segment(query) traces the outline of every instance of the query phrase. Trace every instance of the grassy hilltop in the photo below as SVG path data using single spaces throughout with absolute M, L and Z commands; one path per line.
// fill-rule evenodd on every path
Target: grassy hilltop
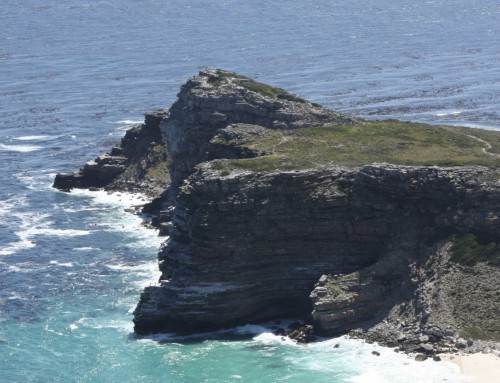
M 266 134 L 247 136 L 239 139 L 225 141 L 219 137 L 214 140 L 219 144 L 246 148 L 266 154 L 255 158 L 224 160 L 213 165 L 217 168 L 229 170 L 238 169 L 256 171 L 264 171 L 302 169 L 325 165 L 340 165 L 355 167 L 375 162 L 385 162 L 398 165 L 447 166 L 464 166 L 479 165 L 489 167 L 500 167 L 500 132 L 472 128 L 432 125 L 391 120 L 368 122 L 357 125 L 342 125 L 292 130 L 269 130 Z

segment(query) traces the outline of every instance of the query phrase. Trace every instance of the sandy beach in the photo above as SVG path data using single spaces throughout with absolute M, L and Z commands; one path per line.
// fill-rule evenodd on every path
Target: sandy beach
M 448 354 L 444 355 L 440 355 L 444 361 L 449 361 L 459 366 L 463 374 L 471 377 L 471 383 L 496 383 L 500 382 L 500 357 L 491 353 L 486 354 L 476 353 L 477 354 L 460 355 Z

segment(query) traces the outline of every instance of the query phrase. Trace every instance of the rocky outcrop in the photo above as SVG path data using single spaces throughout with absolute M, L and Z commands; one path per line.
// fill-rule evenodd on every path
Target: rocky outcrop
M 234 73 L 219 70 L 209 69 L 201 72 L 182 86 L 177 100 L 170 109 L 170 116 L 162 121 L 161 128 L 164 139 L 167 144 L 167 152 L 171 162 L 170 172 L 172 180 L 170 201 L 176 196 L 178 189 L 186 178 L 193 172 L 196 165 L 204 161 L 217 158 L 210 141 L 221 130 L 232 124 L 247 124 L 270 129 L 292 129 L 330 124 L 347 124 L 360 123 L 361 120 L 328 110 L 292 95 L 279 88 L 270 87 Z
M 289 140 L 279 130 L 357 124 L 356 129 L 366 127 L 364 122 L 320 107 L 283 91 L 236 74 L 219 70 L 205 70 L 182 86 L 178 99 L 169 110 L 147 114 L 145 123 L 127 132 L 120 145 L 86 165 L 78 173 L 56 176 L 55 186 L 66 191 L 74 187 L 102 187 L 113 190 L 143 191 L 156 198 L 146 209 L 159 215 L 154 221 L 169 238 L 159 250 L 159 265 L 162 275 L 157 285 L 146 287 L 134 313 L 135 331 L 139 334 L 158 332 L 194 333 L 253 322 L 286 317 L 308 318 L 314 326 L 306 324 L 292 330 L 294 338 L 307 342 L 315 338 L 312 333 L 329 336 L 346 333 L 398 347 L 402 350 L 428 354 L 480 344 L 470 339 L 498 337 L 500 241 L 500 174 L 498 170 L 479 167 L 396 166 L 384 163 L 353 167 L 334 166 L 328 156 L 315 167 L 301 170 L 288 164 L 290 170 L 271 170 L 246 162 L 248 167 L 233 166 L 236 162 L 273 159 L 266 150 Z M 346 150 L 346 146 L 333 142 L 330 148 Z M 399 143 L 403 146 L 418 145 L 415 141 Z M 441 131 L 440 137 L 454 139 Z M 375 150 L 384 150 L 378 143 Z
M 328 333 L 344 331 L 353 327 L 352 318 L 357 324 L 362 318 L 369 319 L 386 304 L 388 309 L 394 306 L 395 302 L 390 300 L 393 288 L 397 285 L 397 295 L 403 301 L 413 296 L 415 290 L 427 277 L 419 274 L 419 263 L 430 258 L 437 259 L 440 255 L 438 243 L 448 239 L 452 233 L 477 232 L 497 237 L 500 233 L 497 223 L 500 206 L 500 188 L 498 184 L 481 182 L 482 178 L 498 179 L 500 173 L 483 168 L 425 168 L 379 165 L 365 167 L 360 170 L 358 182 L 352 190 L 353 195 L 367 195 L 371 205 L 391 212 L 387 216 L 391 223 L 390 235 L 385 240 L 387 247 L 376 264 L 349 274 L 323 276 L 312 294 L 314 305 L 313 316 L 317 322 L 319 330 Z M 419 318 L 429 316 L 426 312 L 415 313 Z
M 497 221 L 500 210 L 500 186 L 495 183 L 499 174 L 485 168 L 398 167 L 385 164 L 366 166 L 360 169 L 326 168 L 295 172 L 263 173 L 236 172 L 224 175 L 206 163 L 183 185 L 175 208 L 171 237 L 161 250 L 159 256 L 162 275 L 160 285 L 146 288 L 135 312 L 135 329 L 138 334 L 159 331 L 193 332 L 286 316 L 307 316 L 312 310 L 316 332 L 325 335 L 334 335 L 356 328 L 368 328 L 382 321 L 396 308 L 403 311 L 414 328 L 420 327 L 429 321 L 429 299 L 423 299 L 420 290 L 427 276 L 420 274 L 423 260 L 428 259 L 438 244 L 454 233 L 478 232 L 499 236 Z
M 314 282 L 325 269 L 350 271 L 373 262 L 381 240 L 377 237 L 383 227 L 365 235 L 368 244 L 361 247 L 357 240 L 363 233 L 349 235 L 348 217 L 340 218 L 348 213 L 344 189 L 349 187 L 350 170 L 322 171 L 257 175 L 252 173 L 223 177 L 219 173 L 204 169 L 192 176 L 182 188 L 177 200 L 170 239 L 160 252 L 161 286 L 146 289 L 135 313 L 136 331 L 140 333 L 155 331 L 179 331 L 184 332 L 205 330 L 284 316 L 301 315 L 310 311 L 308 296 Z M 336 179 L 340 184 L 321 190 L 329 179 Z M 330 214 L 339 215 L 339 220 L 324 219 Z M 331 248 L 337 248 L 336 257 L 331 254 Z M 316 203 L 318 198 L 325 202 L 321 206 Z
M 53 186 L 64 191 L 68 191 L 74 188 L 102 188 L 109 190 L 141 192 L 152 197 L 156 197 L 161 194 L 170 183 L 170 178 L 168 170 L 168 159 L 160 130 L 160 121 L 169 116 L 168 112 L 160 110 L 155 112 L 146 113 L 144 123 L 137 126 L 127 131 L 121 142 L 114 147 L 110 152 L 101 155 L 86 164 L 77 173 L 57 174 Z
M 485 345 L 481 342 L 474 342 L 470 339 L 498 339 L 499 322 L 495 318 L 500 309 L 500 304 L 493 291 L 499 291 L 500 268 L 487 264 L 493 262 L 493 257 L 477 259 L 477 265 L 465 267 L 452 260 L 455 238 L 465 233 L 474 233 L 487 239 L 490 247 L 499 242 L 500 230 L 497 222 L 500 211 L 500 172 L 480 168 L 413 168 L 382 166 L 370 176 L 364 186 L 374 190 L 379 197 L 397 201 L 397 206 L 392 206 L 392 223 L 386 249 L 376 263 L 349 274 L 322 275 L 311 294 L 315 330 L 325 336 L 346 332 L 409 352 L 418 352 L 428 355 L 444 352 L 455 352 L 466 347 L 479 352 Z M 468 336 L 468 343 L 459 337 Z

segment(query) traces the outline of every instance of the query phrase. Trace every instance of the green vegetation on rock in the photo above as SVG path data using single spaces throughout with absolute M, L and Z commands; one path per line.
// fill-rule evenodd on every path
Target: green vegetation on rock
M 500 326 L 498 322 L 487 322 L 481 325 L 464 327 L 460 332 L 460 335 L 465 338 L 470 339 L 490 340 L 500 342 Z
M 351 298 L 355 295 L 353 292 L 349 291 L 348 286 L 354 284 L 359 284 L 359 272 L 354 272 L 349 274 L 339 275 L 333 277 L 329 276 L 326 282 L 325 286 L 328 298 L 337 301 L 342 301 L 347 300 Z
M 150 177 L 162 182 L 170 182 L 169 167 L 169 163 L 164 155 L 165 151 L 165 146 L 162 144 L 156 144 L 150 151 L 148 155 L 148 162 L 146 167 L 147 175 Z M 141 161 L 136 161 L 139 163 Z
M 487 238 L 482 238 L 470 233 L 465 235 L 453 237 L 453 243 L 451 249 L 451 261 L 467 266 L 472 266 L 480 262 L 485 262 L 493 266 L 500 266 L 500 244 L 493 241 Z
M 147 172 L 149 176 L 157 180 L 163 181 L 166 182 L 170 180 L 168 169 L 168 165 L 167 162 L 160 162 L 149 168 Z
M 221 86 L 230 84 L 230 83 L 238 85 L 253 92 L 257 93 L 270 98 L 278 98 L 296 102 L 307 103 L 307 101 L 287 92 L 281 88 L 271 86 L 234 73 L 220 70 L 217 70 L 215 75 L 207 80 L 212 86 Z
M 292 130 L 269 130 L 268 133 L 252 137 L 233 144 L 268 154 L 254 158 L 228 160 L 216 165 L 221 169 L 240 169 L 254 171 L 265 171 L 303 169 L 327 165 L 338 165 L 356 167 L 376 162 L 383 162 L 399 165 L 442 166 L 468 166 L 479 165 L 489 167 L 500 167 L 500 133 L 492 131 L 462 127 L 436 126 L 425 124 L 403 122 L 394 120 L 368 122 L 358 125 L 342 125 Z

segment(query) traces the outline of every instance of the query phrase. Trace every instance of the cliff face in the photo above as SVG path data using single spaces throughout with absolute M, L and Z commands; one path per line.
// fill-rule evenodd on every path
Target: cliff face
M 313 304 L 312 316 L 317 333 L 331 335 L 358 329 L 365 337 L 410 351 L 432 353 L 453 351 L 459 334 L 470 338 L 497 339 L 498 321 L 495 317 L 500 308 L 496 293 L 488 295 L 488 291 L 499 291 L 498 251 L 476 252 L 477 257 L 464 267 L 455 256 L 462 251 L 473 253 L 473 248 L 481 246 L 475 241 L 469 248 L 457 242 L 466 233 L 474 233 L 474 238 L 481 237 L 493 249 L 498 245 L 500 234 L 498 222 L 500 211 L 500 172 L 484 168 L 429 168 L 380 165 L 361 168 L 355 187 L 351 189 L 353 202 L 360 198 L 376 210 L 385 206 L 388 231 L 384 249 L 375 263 L 351 273 L 332 273 L 321 277 L 310 296 Z
M 432 299 L 427 299 L 419 289 L 428 281 L 428 274 L 420 275 L 422 263 L 437 254 L 437 247 L 454 233 L 477 233 L 499 237 L 500 189 L 498 183 L 483 180 L 497 180 L 499 174 L 485 168 L 394 167 L 386 164 L 366 166 L 356 170 L 335 167 L 296 172 L 264 173 L 238 173 L 223 175 L 207 164 L 188 179 L 177 200 L 170 238 L 160 251 L 161 285 L 146 288 L 135 312 L 135 330 L 139 333 L 159 331 L 194 332 L 279 317 L 296 315 L 307 316 L 312 310 L 316 331 L 322 334 L 331 335 L 382 321 L 396 307 L 408 314 L 408 328 L 422 327 L 429 321 Z M 490 299 L 489 303 L 498 309 L 498 303 Z
M 296 316 L 311 319 L 316 333 L 333 336 L 347 331 L 410 351 L 434 352 L 455 350 L 457 332 L 468 337 L 500 340 L 499 304 L 500 256 L 500 139 L 491 132 L 405 123 L 395 121 L 368 123 L 320 107 L 278 89 L 223 70 L 205 70 L 184 85 L 170 110 L 147 114 L 145 123 L 128 132 L 118 147 L 84 166 L 78 173 L 56 176 L 55 187 L 66 190 L 75 187 L 95 187 L 146 192 L 157 198 L 148 208 L 159 215 L 155 222 L 169 238 L 159 250 L 159 266 L 162 274 L 158 285 L 145 288 L 134 314 L 135 331 L 140 335 L 161 331 L 191 333 L 271 319 Z M 410 166 L 370 163 L 374 159 L 406 164 L 468 164 L 460 167 Z M 479 163 L 490 167 L 470 166 Z
M 222 129 L 232 124 L 249 124 L 271 129 L 292 129 L 333 124 L 350 124 L 359 123 L 359 120 L 331 111 L 287 93 L 281 89 L 262 84 L 236 74 L 219 70 L 205 70 L 182 86 L 177 100 L 170 109 L 170 116 L 161 121 L 161 129 L 171 163 L 170 171 L 172 180 L 171 189 L 171 198 L 175 197 L 179 188 L 183 182 L 194 170 L 195 165 L 217 157 L 210 142 Z
M 135 313 L 136 331 L 195 331 L 213 329 L 235 324 L 293 315 L 302 315 L 310 311 L 308 296 L 317 278 L 324 272 L 350 272 L 375 261 L 387 229 L 381 220 L 373 229 L 364 220 L 374 222 L 379 220 L 362 206 L 353 211 L 349 210 L 346 191 L 352 183 L 353 172 L 345 169 L 305 172 L 256 175 L 252 173 L 225 177 L 206 168 L 193 175 L 183 187 L 176 204 L 171 237 L 159 254 L 162 276 L 161 287 L 147 288 Z M 352 226 L 355 213 L 360 220 L 360 225 Z
M 146 113 L 144 123 L 128 130 L 120 142 L 110 151 L 85 164 L 77 173 L 57 174 L 53 186 L 61 190 L 68 191 L 74 188 L 104 188 L 108 190 L 142 192 L 152 197 L 158 197 L 170 183 L 170 177 L 168 169 L 169 161 L 165 151 L 165 145 L 162 139 L 160 129 L 160 121 L 169 115 L 167 111 L 159 110 L 160 111 Z

